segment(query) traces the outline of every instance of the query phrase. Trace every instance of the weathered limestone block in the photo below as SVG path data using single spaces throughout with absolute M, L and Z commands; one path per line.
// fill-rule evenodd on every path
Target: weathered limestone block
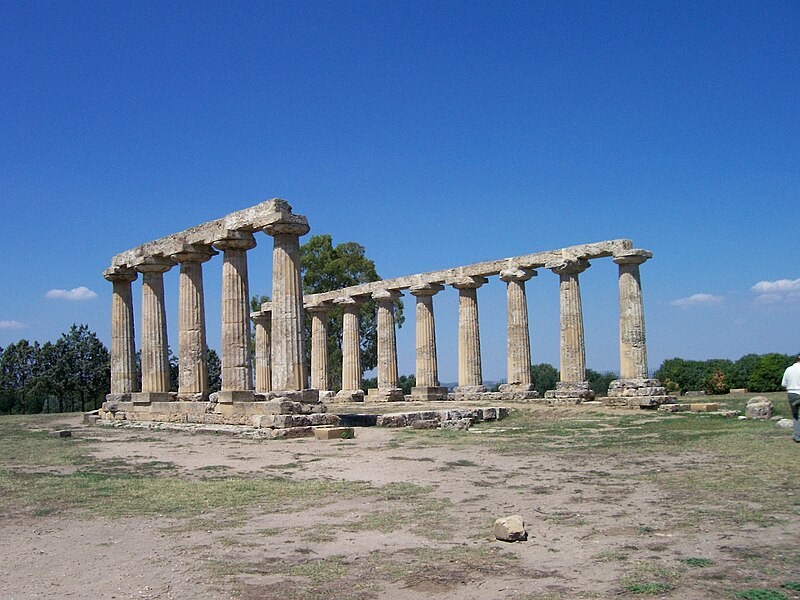
M 474 420 L 467 418 L 460 419 L 448 419 L 442 420 L 440 425 L 441 429 L 446 430 L 467 430 L 472 424 Z
M 712 412 L 718 410 L 719 406 L 717 403 L 691 403 L 690 406 L 690 412 Z
M 413 429 L 437 429 L 440 425 L 440 421 L 437 419 L 420 419 L 414 421 L 410 424 Z
M 773 410 L 774 407 L 772 402 L 767 398 L 763 396 L 756 396 L 749 400 L 746 407 L 746 415 L 748 419 L 755 419 L 768 420 L 772 418 Z
M 354 429 L 350 427 L 322 427 L 314 429 L 314 435 L 315 439 L 320 440 L 343 439 L 351 439 L 355 436 Z
M 545 393 L 545 398 L 552 404 L 578 404 L 585 400 L 594 400 L 594 392 L 590 389 L 588 381 L 571 382 L 567 381 L 562 381 L 556 383 L 556 390 L 550 390 Z
M 511 516 L 497 519 L 494 524 L 493 533 L 496 539 L 507 542 L 526 541 L 528 537 L 528 533 L 523 518 L 519 515 L 513 515 Z

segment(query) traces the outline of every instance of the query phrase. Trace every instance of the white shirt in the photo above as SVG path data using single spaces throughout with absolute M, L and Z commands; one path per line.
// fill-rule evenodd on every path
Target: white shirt
M 796 362 L 787 368 L 784 373 L 781 385 L 789 392 L 800 394 L 800 362 Z

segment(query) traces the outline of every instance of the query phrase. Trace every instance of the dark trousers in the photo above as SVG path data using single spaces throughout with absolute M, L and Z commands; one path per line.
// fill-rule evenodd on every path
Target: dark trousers
M 800 394 L 790 392 L 788 395 L 788 399 L 792 414 L 793 421 L 793 439 L 798 442 L 800 442 L 800 421 L 799 417 L 800 409 Z

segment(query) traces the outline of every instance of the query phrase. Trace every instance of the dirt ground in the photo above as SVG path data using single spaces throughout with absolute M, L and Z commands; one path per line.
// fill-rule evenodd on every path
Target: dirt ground
M 168 466 L 167 477 L 190 479 L 211 475 L 244 478 L 282 476 L 293 480 L 364 482 L 375 487 L 408 483 L 426 487 L 424 493 L 366 498 L 359 495 L 325 496 L 315 503 L 264 511 L 256 504 L 227 512 L 197 506 L 197 520 L 155 515 L 118 518 L 53 514 L 38 516 L 11 511 L 0 521 L 0 598 L 18 600 L 33 598 L 210 598 L 354 598 L 413 599 L 596 598 L 640 597 L 620 582 L 660 568 L 659 577 L 677 577 L 668 568 L 681 568 L 681 584 L 673 589 L 642 588 L 642 593 L 675 598 L 732 598 L 730 582 L 748 583 L 762 576 L 755 563 L 797 546 L 800 522 L 790 514 L 777 525 L 746 523 L 733 528 L 712 518 L 689 527 L 675 524 L 692 508 L 676 503 L 671 494 L 643 475 L 703 467 L 713 456 L 627 456 L 623 453 L 501 452 L 483 444 L 432 444 L 426 435 L 379 428 L 358 428 L 355 440 L 317 441 L 312 439 L 261 441 L 202 434 L 83 427 L 76 416 L 63 422 L 73 428 L 75 439 L 90 438 L 93 456 L 98 463 Z M 527 542 L 505 543 L 494 539 L 491 526 L 496 518 L 515 514 L 523 516 L 530 534 Z M 693 557 L 702 557 L 704 569 L 687 566 Z M 78 467 L 65 466 L 50 471 L 64 473 Z M 481 436 L 479 428 L 459 435 Z

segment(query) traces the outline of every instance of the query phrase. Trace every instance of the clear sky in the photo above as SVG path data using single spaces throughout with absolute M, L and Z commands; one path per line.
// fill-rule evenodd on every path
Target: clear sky
M 655 254 L 642 268 L 650 369 L 666 358 L 737 358 L 746 353 L 800 351 L 800 271 L 798 264 L 800 173 L 800 3 L 788 2 L 260 2 L 11 2 L 0 4 L 0 202 L 3 218 L 0 270 L 0 346 L 23 338 L 53 341 L 74 322 L 87 324 L 109 343 L 111 286 L 100 275 L 115 253 L 273 197 L 286 198 L 316 232 L 363 244 L 385 278 L 607 239 L 628 238 Z M 619 369 L 616 265 L 603 258 L 581 275 L 589 367 L 599 370 Z M 547 270 L 527 285 L 534 361 L 558 365 L 558 277 Z M 502 282 L 494 281 L 479 290 L 485 378 L 505 377 L 505 302 Z M 450 288 L 435 297 L 441 380 L 456 380 L 457 293 Z M 205 266 L 210 347 L 219 348 L 220 258 Z M 259 234 L 259 246 L 249 254 L 252 293 L 270 293 L 270 237 Z M 400 372 L 413 373 L 413 303 L 406 303 L 409 320 L 399 334 Z M 166 275 L 171 343 L 177 345 L 177 269 Z

